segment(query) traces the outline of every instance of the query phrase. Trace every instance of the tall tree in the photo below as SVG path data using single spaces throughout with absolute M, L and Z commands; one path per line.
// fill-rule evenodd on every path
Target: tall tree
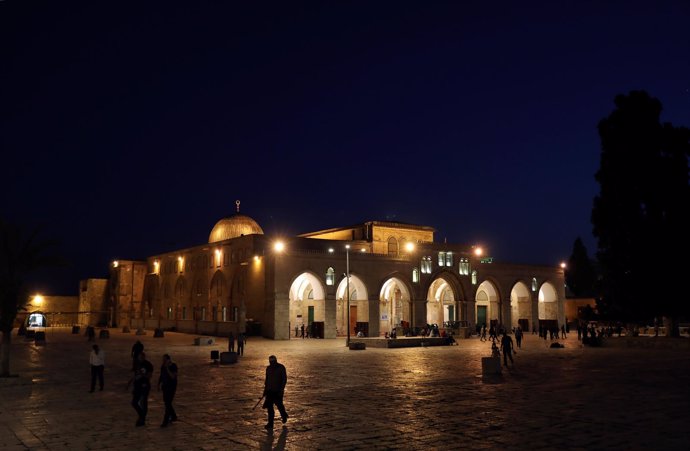
M 10 375 L 10 356 L 11 334 L 17 314 L 24 306 L 28 300 L 28 292 L 25 283 L 26 276 L 37 269 L 58 264 L 58 260 L 55 255 L 49 253 L 54 243 L 41 239 L 38 230 L 28 231 L 21 227 L 9 223 L 0 219 L 0 332 L 2 332 L 2 340 L 0 344 L 0 377 L 6 377 Z
M 631 321 L 648 320 L 658 315 L 673 318 L 688 314 L 688 304 L 682 283 L 688 272 L 689 266 L 687 256 L 690 249 L 690 222 L 687 217 L 690 210 L 690 192 L 688 182 L 688 156 L 690 152 L 690 129 L 660 123 L 661 103 L 642 91 L 633 91 L 626 95 L 620 95 L 615 98 L 616 109 L 598 124 L 601 146 L 600 168 L 595 177 L 600 185 L 600 194 L 594 200 L 592 219 L 594 235 L 598 238 L 598 258 L 603 273 L 602 302 L 609 312 L 614 312 L 622 319 Z
M 575 296 L 582 297 L 596 297 L 596 288 L 597 276 L 586 249 L 580 237 L 578 237 L 573 244 L 573 250 L 568 262 L 566 274 L 565 273 L 566 282 L 570 290 Z

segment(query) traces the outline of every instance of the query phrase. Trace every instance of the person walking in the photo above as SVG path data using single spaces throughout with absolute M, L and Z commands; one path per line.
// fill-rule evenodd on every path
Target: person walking
M 132 347 L 131 353 L 132 361 L 132 368 L 133 372 L 135 370 L 138 363 L 138 355 L 142 353 L 144 350 L 144 346 L 139 339 L 138 339 Z
M 94 344 L 91 351 L 89 359 L 91 368 L 91 378 L 90 393 L 93 393 L 95 388 L 96 381 L 97 377 L 99 382 L 100 391 L 103 391 L 104 385 L 104 374 L 105 356 L 105 352 L 101 350 L 98 345 Z
M 137 355 L 137 360 L 133 378 L 129 380 L 128 387 L 133 382 L 132 400 L 131 404 L 138 414 L 138 419 L 135 425 L 138 427 L 145 425 L 145 421 L 148 409 L 148 397 L 150 390 L 150 382 L 153 372 L 153 366 L 145 357 L 145 353 L 142 352 Z
M 305 327 L 303 323 L 301 326 L 301 338 L 304 339 L 305 337 Z
M 503 354 L 504 360 L 504 366 L 508 367 L 507 361 L 509 357 L 512 365 L 514 366 L 514 362 L 513 360 L 512 353 L 514 352 L 514 348 L 512 338 L 504 332 L 501 342 L 501 350 Z
M 229 336 L 228 351 L 231 352 L 235 352 L 235 337 L 233 333 L 234 332 L 230 332 Z
M 486 325 L 484 324 L 481 329 L 480 341 L 485 341 L 487 340 L 486 335 Z
M 523 336 L 523 332 L 520 326 L 519 325 L 515 331 L 515 335 L 516 343 L 518 348 L 521 348 L 521 344 Z
M 163 421 L 160 427 L 166 427 L 169 423 L 177 420 L 177 416 L 172 404 L 176 391 L 177 386 L 178 368 L 176 364 L 171 359 L 170 354 L 164 354 L 158 382 L 158 391 L 163 391 L 163 398 L 165 406 L 165 411 Z
M 269 365 L 266 369 L 264 394 L 265 400 L 263 407 L 267 409 L 268 419 L 265 429 L 272 430 L 275 416 L 274 405 L 277 407 L 281 416 L 282 423 L 286 423 L 289 416 L 285 409 L 283 402 L 284 391 L 287 381 L 287 376 L 286 369 L 283 364 L 278 363 L 276 356 L 272 355 L 269 358 Z
M 243 356 L 244 347 L 246 343 L 246 338 L 243 332 L 238 333 L 237 342 L 237 352 L 239 356 Z

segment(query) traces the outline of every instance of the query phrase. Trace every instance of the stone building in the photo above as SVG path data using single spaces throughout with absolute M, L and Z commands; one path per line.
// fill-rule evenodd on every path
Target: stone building
M 352 226 L 329 229 L 287 238 L 265 236 L 260 226 L 250 217 L 238 213 L 217 222 L 205 244 L 151 256 L 145 262 L 115 261 L 111 267 L 110 302 L 118 323 L 135 327 L 172 329 L 188 333 L 224 335 L 244 329 L 273 339 L 287 339 L 303 324 L 318 337 L 331 338 L 347 334 L 349 305 L 349 332 L 362 331 L 369 336 L 379 336 L 395 327 L 403 331 L 428 324 L 465 325 L 471 328 L 478 324 L 499 323 L 510 328 L 519 324 L 529 331 L 533 326 L 564 324 L 564 271 L 557 267 L 500 263 L 487 256 L 486 250 L 474 246 L 434 242 L 434 228 L 395 222 L 372 221 Z

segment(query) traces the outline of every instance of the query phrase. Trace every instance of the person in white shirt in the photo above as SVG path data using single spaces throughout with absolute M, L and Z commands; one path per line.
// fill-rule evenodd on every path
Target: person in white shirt
M 90 393 L 94 392 L 95 385 L 97 376 L 99 383 L 100 389 L 102 392 L 104 385 L 104 375 L 105 355 L 104 351 L 100 350 L 99 346 L 94 344 L 92 347 L 92 350 L 90 354 L 91 376 L 91 384 Z

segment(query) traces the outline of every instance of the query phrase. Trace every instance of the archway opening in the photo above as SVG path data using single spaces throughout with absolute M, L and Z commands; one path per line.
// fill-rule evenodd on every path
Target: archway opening
M 482 282 L 478 287 L 475 297 L 475 311 L 476 325 L 481 326 L 485 325 L 489 327 L 492 325 L 496 326 L 499 321 L 499 314 L 498 291 L 492 282 L 487 280 Z
M 350 274 L 349 290 L 350 292 L 350 322 L 349 327 L 351 335 L 356 335 L 359 330 L 363 332 L 365 336 L 368 336 L 369 324 L 369 306 L 367 290 L 362 280 L 355 275 Z M 347 335 L 347 279 L 345 276 L 339 284 L 336 291 L 337 307 L 336 314 L 337 334 L 341 336 Z
M 299 275 L 292 283 L 289 294 L 289 315 L 291 328 L 301 330 L 304 326 L 305 333 L 312 337 L 319 338 L 324 338 L 325 314 L 325 291 L 321 282 L 317 277 L 310 273 L 305 272 Z
M 402 328 L 395 331 L 402 335 L 410 328 L 411 314 L 411 296 L 408 288 L 402 280 L 394 277 L 387 280 L 383 285 L 379 296 L 380 324 L 379 328 L 380 334 L 384 334 L 393 330 L 393 328 Z
M 426 322 L 429 324 L 435 324 L 441 326 L 448 323 L 457 321 L 459 319 L 458 302 L 456 294 L 450 284 L 442 278 L 438 278 L 431 283 L 427 295 L 427 317 Z
M 538 314 L 540 325 L 550 329 L 558 326 L 558 296 L 555 287 L 546 281 L 540 288 L 538 296 Z
M 532 313 L 532 306 L 530 292 L 528 286 L 523 282 L 517 282 L 512 288 L 510 297 L 511 315 L 511 327 L 514 328 L 521 327 L 522 330 L 527 332 L 533 326 Z

